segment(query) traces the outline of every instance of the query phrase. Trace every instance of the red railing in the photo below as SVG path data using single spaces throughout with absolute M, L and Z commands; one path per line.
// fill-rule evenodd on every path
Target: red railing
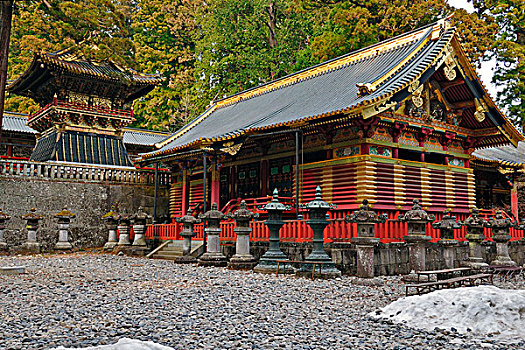
M 344 222 L 346 211 L 335 211 L 330 214 L 330 221 L 324 232 L 325 242 L 350 242 L 352 238 L 357 236 L 357 224 Z M 379 214 L 387 214 L 388 220 L 384 223 L 376 225 L 376 238 L 380 238 L 382 243 L 397 242 L 403 242 L 403 238 L 408 232 L 407 224 L 398 221 L 399 211 L 379 211 Z M 301 242 L 311 241 L 313 237 L 313 232 L 305 220 L 285 220 L 285 224 L 280 231 L 280 237 L 282 241 Z M 180 232 L 182 224 L 168 224 L 166 225 L 153 225 L 148 228 L 146 235 L 147 239 L 157 238 L 163 240 L 169 239 L 174 240 L 181 239 Z M 263 221 L 253 221 L 249 224 L 251 228 L 250 241 L 267 241 L 269 237 L 269 231 Z M 236 235 L 234 231 L 235 221 L 222 221 L 221 225 L 222 231 L 219 239 L 226 241 L 236 240 Z M 427 227 L 427 234 L 432 237 L 431 242 L 437 242 L 440 238 L 440 231 L 436 229 L 429 223 Z M 521 240 L 524 236 L 523 231 L 510 228 L 511 241 Z M 454 237 L 459 241 L 465 241 L 466 227 L 455 231 Z M 195 240 L 203 240 L 203 223 L 195 225 L 196 234 Z M 492 240 L 492 231 L 489 227 L 484 229 L 486 240 Z M 486 219 L 494 215 L 494 210 L 490 211 L 484 211 L 480 214 Z M 470 214 L 456 214 L 457 220 L 464 221 Z M 442 220 L 443 213 L 435 213 L 436 221 Z

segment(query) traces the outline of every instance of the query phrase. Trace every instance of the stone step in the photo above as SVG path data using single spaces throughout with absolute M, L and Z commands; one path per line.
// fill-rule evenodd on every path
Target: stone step
M 155 254 L 151 257 L 154 259 L 160 259 L 173 260 L 178 257 L 182 256 L 182 253 L 178 254 L 179 253 L 162 253 L 160 252 Z
M 158 259 L 174 260 L 178 257 L 184 256 L 183 255 L 182 239 L 177 241 L 172 241 L 171 243 L 164 247 L 159 251 L 152 255 L 151 258 Z M 192 241 L 192 250 L 190 256 L 197 257 L 201 255 L 204 249 L 203 242 L 201 241 Z

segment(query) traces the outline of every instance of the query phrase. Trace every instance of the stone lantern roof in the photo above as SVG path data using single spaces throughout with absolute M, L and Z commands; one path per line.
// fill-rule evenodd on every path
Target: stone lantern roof
M 467 219 L 463 221 L 463 225 L 468 227 L 471 228 L 478 229 L 482 229 L 487 226 L 488 222 L 483 218 L 479 216 L 479 209 L 475 207 L 472 210 L 472 214 Z
M 288 207 L 278 201 L 278 191 L 276 188 L 273 193 L 272 200 L 263 207 L 262 209 L 268 211 L 284 211 L 288 210 Z
M 71 219 L 76 217 L 76 215 L 67 209 L 68 208 L 64 206 L 60 212 L 54 215 L 55 218 L 62 219 Z
M 11 216 L 10 216 L 2 211 L 1 207 L 0 210 L 0 222 L 2 221 L 6 221 L 11 219 Z
M 102 217 L 102 219 L 110 220 L 110 219 L 114 220 L 118 220 L 118 217 L 119 215 L 115 206 L 113 205 L 108 213 L 104 214 Z
M 352 214 L 345 217 L 345 222 L 360 223 L 364 223 L 368 222 L 377 223 L 383 223 L 387 220 L 386 216 L 376 214 L 370 207 L 367 199 L 364 199 L 361 206 L 359 210 L 353 212 Z
M 151 219 L 152 217 L 144 211 L 142 206 L 141 205 L 138 209 L 137 213 L 134 214 L 129 217 L 129 218 L 135 222 L 145 222 Z
M 413 205 L 412 209 L 408 211 L 403 215 L 399 215 L 399 221 L 418 223 L 422 223 L 431 222 L 435 220 L 435 216 L 433 214 L 429 214 L 424 210 L 422 208 L 420 204 L 418 199 L 413 199 Z
M 42 215 L 36 214 L 36 208 L 31 208 L 29 212 L 26 214 L 21 216 L 21 217 L 23 220 L 27 220 L 38 221 L 43 219 L 44 218 Z

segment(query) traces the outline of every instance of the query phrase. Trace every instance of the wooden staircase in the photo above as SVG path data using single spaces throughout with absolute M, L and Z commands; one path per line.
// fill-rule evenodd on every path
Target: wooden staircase
M 168 241 L 169 243 L 160 246 L 158 250 L 154 250 L 150 256 L 148 256 L 149 258 L 156 259 L 174 260 L 178 258 L 183 256 L 183 249 L 182 240 L 177 240 L 175 241 Z M 204 250 L 204 246 L 202 241 L 192 241 L 192 247 L 190 255 L 196 258 L 202 254 Z

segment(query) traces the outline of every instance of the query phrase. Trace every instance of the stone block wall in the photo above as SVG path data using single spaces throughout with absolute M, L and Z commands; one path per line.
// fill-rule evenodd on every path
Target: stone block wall
M 376 246 L 374 252 L 374 272 L 376 276 L 383 275 L 397 275 L 410 273 L 409 264 L 408 246 L 404 243 L 381 243 Z M 357 271 L 357 256 L 355 244 L 351 243 L 331 243 L 325 245 L 324 249 L 344 275 L 355 275 Z M 281 249 L 290 260 L 305 260 L 312 250 L 312 243 L 281 242 Z M 438 243 L 428 243 L 426 249 L 426 270 L 436 270 L 445 268 L 443 256 L 443 246 Z M 509 252 L 512 259 L 520 266 L 525 263 L 525 243 L 519 242 L 511 242 L 509 246 Z M 469 247 L 467 242 L 460 242 L 456 247 L 456 257 L 455 266 L 460 267 L 462 262 L 468 258 Z M 482 253 L 485 262 L 490 263 L 496 256 L 495 242 L 483 242 L 482 247 Z M 257 260 L 268 250 L 268 242 L 251 242 L 251 253 Z M 235 241 L 221 241 L 221 248 L 224 255 L 229 259 L 235 254 Z
M 58 238 L 58 230 L 57 223 L 53 216 L 65 206 L 71 211 L 76 214 L 76 218 L 72 220 L 70 230 L 70 240 L 75 248 L 101 247 L 107 239 L 107 232 L 101 218 L 117 201 L 121 212 L 134 212 L 142 205 L 149 214 L 153 214 L 154 190 L 154 185 L 136 184 L 122 184 L 99 182 L 76 182 L 71 180 L 49 179 L 40 179 L 17 177 L 0 177 L 0 207 L 8 214 L 12 216 L 6 227 L 5 237 L 10 247 L 18 246 L 26 241 L 27 234 L 24 221 L 19 217 L 28 212 L 31 207 L 35 207 L 38 213 L 45 216 L 37 233 L 37 238 L 44 250 L 52 250 Z M 158 186 L 157 212 L 159 218 L 167 218 L 169 214 L 169 196 L 167 186 Z

